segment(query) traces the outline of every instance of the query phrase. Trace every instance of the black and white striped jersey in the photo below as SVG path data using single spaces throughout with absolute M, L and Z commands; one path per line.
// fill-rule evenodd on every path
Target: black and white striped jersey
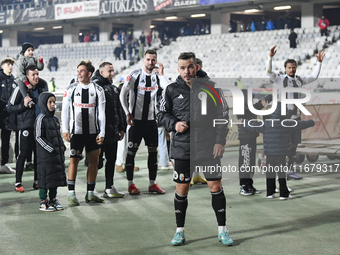
M 98 134 L 99 132 L 100 137 L 105 137 L 105 97 L 104 90 L 98 85 L 92 82 L 90 82 L 87 86 L 77 82 L 70 85 L 66 90 L 63 97 L 62 114 L 62 124 L 63 132 L 69 132 L 72 134 Z
M 128 114 L 131 113 L 136 120 L 154 120 L 155 116 L 156 96 L 160 85 L 163 90 L 170 82 L 164 75 L 162 76 L 155 72 L 153 70 L 151 74 L 146 73 L 141 67 L 131 72 L 126 78 L 120 94 L 120 99 L 122 107 L 127 115 Z M 129 94 L 129 104 L 127 101 L 127 97 Z

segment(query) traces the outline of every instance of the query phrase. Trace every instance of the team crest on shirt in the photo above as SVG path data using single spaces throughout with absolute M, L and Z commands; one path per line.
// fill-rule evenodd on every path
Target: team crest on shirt
M 16 85 L 14 84 L 12 84 L 12 88 L 16 88 Z
M 155 82 L 156 81 L 155 77 L 152 77 L 152 81 Z
M 90 94 L 93 98 L 94 94 L 92 91 Z

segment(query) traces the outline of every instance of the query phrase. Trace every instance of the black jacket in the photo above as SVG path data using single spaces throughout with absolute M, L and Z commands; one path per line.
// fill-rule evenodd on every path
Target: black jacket
M 16 115 L 16 122 L 17 130 L 29 129 L 29 128 L 33 129 L 36 117 L 35 114 L 35 105 L 34 105 L 30 108 L 24 106 L 24 100 L 22 95 L 20 92 L 19 86 L 17 87 L 16 87 L 12 94 L 9 102 L 7 106 L 7 111 L 11 113 L 15 113 Z M 48 86 L 45 80 L 44 80 L 40 78 L 38 83 L 35 88 L 38 92 L 39 96 L 42 92 L 48 91 Z M 28 90 L 28 93 L 31 98 L 33 98 L 33 95 L 32 90 Z M 39 103 L 37 102 L 33 100 L 35 104 Z M 22 81 L 17 81 L 20 82 Z
M 105 111 L 106 116 L 105 135 L 104 144 L 111 144 L 117 142 L 120 138 L 120 133 L 121 131 L 125 132 L 126 128 L 126 122 L 123 117 L 121 104 L 119 98 L 119 91 L 117 87 L 113 85 L 108 79 L 103 77 L 99 72 L 98 69 L 93 76 L 92 81 L 99 85 L 104 89 L 106 102 Z
M 56 97 L 51 92 L 44 92 L 39 97 L 39 105 L 41 110 L 41 114 L 39 114 L 35 122 L 35 134 L 37 158 L 37 168 L 38 184 L 39 188 L 54 188 L 67 185 L 66 179 L 65 166 L 64 162 L 65 158 L 64 154 L 66 149 L 60 131 L 60 126 L 58 118 L 54 116 L 55 111 L 49 111 L 47 107 L 47 102 L 50 97 Z
M 10 116 L 9 112 L 8 112 L 6 107 L 11 96 L 14 90 L 17 86 L 17 85 L 14 81 L 14 76 L 12 75 L 9 76 L 4 73 L 2 69 L 0 69 L 0 121 L 0 128 L 4 128 L 8 130 L 14 130 L 13 123 L 9 120 L 14 120 L 15 116 L 14 115 Z
M 315 123 L 312 119 L 305 121 L 297 121 L 297 124 L 294 128 L 295 123 L 293 120 L 285 121 L 283 124 L 286 126 L 292 126 L 290 127 L 284 127 L 281 123 L 282 120 L 288 118 L 286 116 L 282 117 L 281 114 L 281 102 L 278 102 L 278 106 L 274 112 L 270 115 L 270 119 L 267 119 L 262 127 L 251 127 L 257 124 L 251 121 L 251 126 L 248 125 L 248 121 L 249 120 L 245 119 L 245 126 L 246 130 L 254 131 L 256 132 L 263 133 L 264 151 L 264 155 L 275 156 L 285 156 L 289 155 L 290 151 L 290 144 L 291 134 L 293 131 L 302 130 L 315 125 Z M 270 121 L 278 118 L 280 121 Z M 260 121 L 257 125 L 261 125 Z
M 191 90 L 179 75 L 175 82 L 167 86 L 161 101 L 158 104 L 158 122 L 170 132 L 174 132 L 172 136 L 170 153 L 172 158 L 175 159 L 189 160 L 191 155 L 193 160 L 201 159 L 199 160 L 212 159 L 213 148 L 215 144 L 220 144 L 225 145 L 228 131 L 227 125 L 217 125 L 216 128 L 212 128 L 213 119 L 224 119 L 228 117 L 223 115 L 222 105 L 217 104 L 216 108 L 213 101 L 209 96 L 207 102 L 207 106 L 208 112 L 206 116 L 201 115 L 200 108 L 200 101 L 197 95 L 193 95 L 195 105 L 192 118 L 190 118 L 190 96 Z M 185 121 L 189 127 L 185 132 L 181 133 L 176 132 L 175 126 L 178 121 Z M 198 90 L 193 90 L 193 93 L 198 93 Z M 209 125 L 203 125 L 203 123 L 209 123 Z M 193 144 L 190 145 L 191 139 Z

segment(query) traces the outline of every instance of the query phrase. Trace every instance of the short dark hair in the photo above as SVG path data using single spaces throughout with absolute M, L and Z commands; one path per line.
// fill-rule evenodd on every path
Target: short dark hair
M 99 69 L 103 68 L 107 65 L 112 65 L 112 63 L 105 61 L 103 62 L 99 65 Z
M 198 65 L 202 68 L 203 67 L 203 63 L 201 59 L 197 58 L 196 57 L 196 61 L 197 65 Z
M 197 64 L 197 60 L 195 54 L 196 53 L 190 52 L 184 52 L 180 54 L 178 58 L 178 60 L 184 60 L 193 59 L 194 63 Z
M 284 64 L 285 69 L 288 63 L 290 63 L 295 64 L 297 67 L 297 62 L 293 59 L 287 59 Z
M 86 67 L 87 71 L 92 73 L 93 74 L 95 70 L 94 66 L 93 66 L 91 61 L 89 60 L 83 60 L 77 65 L 77 69 L 79 66 L 83 66 L 82 65 Z
M 25 74 L 28 75 L 29 73 L 29 71 L 33 71 L 37 70 L 37 66 L 33 65 L 29 65 L 29 66 L 25 68 Z
M 1 66 L 6 63 L 12 64 L 13 65 L 15 61 L 13 58 L 4 58 L 1 62 L 0 66 L 1 64 Z
M 154 50 L 149 49 L 145 51 L 144 56 L 146 56 L 146 54 L 156 55 L 157 58 L 157 52 Z

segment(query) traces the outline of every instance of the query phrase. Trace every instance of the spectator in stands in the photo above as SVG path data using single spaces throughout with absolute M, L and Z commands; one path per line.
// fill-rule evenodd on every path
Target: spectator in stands
M 328 19 L 326 19 L 324 15 L 323 15 L 320 20 L 319 19 L 318 25 L 320 28 L 321 36 L 326 36 L 328 35 L 327 30 L 327 29 L 330 24 Z
M 131 43 L 133 39 L 133 35 L 131 30 L 130 29 L 127 33 L 127 43 Z
M 141 45 L 142 43 L 145 47 L 145 42 L 146 38 L 143 31 L 142 32 L 139 38 Z
M 199 24 L 195 24 L 197 25 L 195 26 L 193 34 L 195 35 L 199 35 L 200 33 L 200 28 Z
M 58 67 L 58 59 L 57 57 L 53 57 L 49 59 L 49 64 L 50 68 L 49 68 L 51 72 L 57 71 Z
M 92 42 L 97 42 L 98 40 L 98 36 L 96 32 L 92 32 L 90 36 Z
M 121 60 L 121 56 L 120 58 L 121 52 L 121 47 L 120 46 L 116 46 L 114 50 L 115 61 L 116 60 Z
M 116 33 L 114 28 L 112 28 L 112 30 L 110 34 L 110 39 L 111 41 L 115 41 L 114 36 Z
M 106 159 L 105 170 L 105 175 L 106 185 L 103 197 L 109 198 L 118 197 L 122 197 L 125 195 L 117 190 L 114 185 L 114 177 L 115 165 L 117 154 L 117 142 L 123 139 L 126 128 L 125 121 L 123 118 L 122 110 L 119 98 L 119 92 L 117 87 L 112 84 L 112 79 L 114 75 L 114 69 L 112 63 L 108 62 L 104 62 L 99 65 L 99 70 L 96 71 L 92 79 L 93 83 L 94 82 L 103 88 L 105 93 L 105 102 L 106 100 L 105 109 L 106 120 L 105 129 L 105 139 L 101 151 L 99 158 L 103 158 L 104 153 Z M 131 45 L 131 42 L 128 43 Z
M 285 23 L 281 16 L 280 15 L 276 23 L 276 29 L 284 29 Z
M 152 36 L 152 32 L 150 31 L 146 38 L 146 40 L 149 48 L 150 46 L 151 48 Z
M 251 21 L 250 29 L 252 32 L 256 31 L 256 25 L 254 20 L 252 18 Z
M 123 42 L 120 46 L 123 59 L 124 60 L 126 60 L 126 44 L 124 43 Z
M 49 83 L 49 91 L 51 92 L 55 92 L 56 91 L 56 87 L 55 78 L 52 77 L 51 81 Z
M 267 30 L 274 30 L 275 28 L 274 22 L 270 19 L 268 19 L 266 27 Z
M 287 19 L 286 24 L 288 29 L 294 29 L 294 20 L 290 14 Z
M 64 155 L 66 148 L 60 133 L 60 123 L 58 119 L 55 115 L 55 102 L 56 100 L 55 95 L 49 92 L 44 92 L 39 97 L 39 105 L 41 112 L 38 116 L 35 122 L 35 135 L 37 159 L 37 169 L 40 204 L 40 211 L 50 212 L 55 211 L 59 211 L 65 209 L 59 203 L 58 199 L 56 198 L 57 194 L 57 189 L 59 186 L 67 186 L 65 170 L 65 155 Z M 47 198 L 47 194 L 49 191 L 49 201 Z
M 266 30 L 266 26 L 267 24 L 266 20 L 264 16 L 263 15 L 259 23 L 257 24 L 259 24 L 258 27 L 259 31 L 263 31 Z
M 235 81 L 234 85 L 239 88 L 242 89 L 243 89 L 243 84 L 241 80 L 241 76 L 239 75 Z
M 15 116 L 9 114 L 6 108 L 12 93 L 17 86 L 14 81 L 14 77 L 12 74 L 13 69 L 14 59 L 10 58 L 5 58 L 1 61 L 0 78 L 0 84 L 3 84 L 0 88 L 0 118 L 1 140 L 1 164 L 0 173 L 15 173 L 15 171 L 8 165 L 9 161 L 10 139 L 11 131 L 15 129 L 14 122 Z
M 187 23 L 187 24 L 184 29 L 184 36 L 188 36 L 192 35 L 192 28 L 190 24 L 191 23 Z
M 296 16 L 294 20 L 294 28 L 300 28 L 301 26 L 301 22 L 300 17 Z
M 169 43 L 168 44 L 172 42 L 173 40 L 173 34 L 169 28 L 170 27 L 165 27 L 165 29 L 164 33 L 167 38 Z
M 229 27 L 229 33 L 235 33 L 237 29 L 237 25 L 236 22 L 231 19 L 229 22 L 230 22 Z
M 209 24 L 206 24 L 205 29 L 205 34 L 210 34 L 210 28 Z
M 114 36 L 113 34 L 113 40 L 116 41 L 118 40 L 118 32 L 115 32 Z
M 22 177 L 24 168 L 24 164 L 27 158 L 32 154 L 32 150 L 36 150 L 34 135 L 34 123 L 36 118 L 41 112 L 38 102 L 38 98 L 40 94 L 48 90 L 47 82 L 40 78 L 39 77 L 39 72 L 36 66 L 28 66 L 25 70 L 28 83 L 27 85 L 27 93 L 29 96 L 25 97 L 19 92 L 20 88 L 16 87 L 12 94 L 7 107 L 8 112 L 16 114 L 18 134 L 19 136 L 18 153 L 16 164 L 16 175 L 15 192 L 24 192 L 25 190 L 22 184 Z M 34 151 L 34 177 L 33 188 L 38 190 L 37 173 L 37 155 Z M 29 104 L 32 100 L 35 104 Z
M 91 38 L 89 33 L 87 32 L 86 31 L 84 38 L 84 42 L 90 42 Z
M 295 30 L 291 29 L 291 32 L 288 38 L 290 42 L 290 48 L 296 48 L 297 46 L 296 40 L 297 38 L 297 34 L 293 31 Z
M 128 47 L 127 45 L 128 51 L 128 58 L 131 62 L 132 61 L 132 57 L 133 49 L 132 42 L 128 42 Z

